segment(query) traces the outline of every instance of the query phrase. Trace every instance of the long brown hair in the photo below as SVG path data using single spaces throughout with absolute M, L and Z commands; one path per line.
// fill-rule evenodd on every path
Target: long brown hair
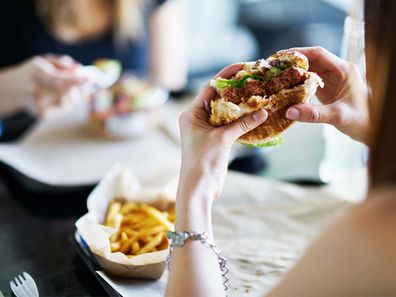
M 366 51 L 367 77 L 369 89 L 369 100 L 371 116 L 371 145 L 370 143 L 371 154 L 369 164 L 369 170 L 372 188 L 387 186 L 396 185 L 396 76 L 393 72 L 396 68 L 396 1 L 376 0 L 365 0 L 365 29 Z

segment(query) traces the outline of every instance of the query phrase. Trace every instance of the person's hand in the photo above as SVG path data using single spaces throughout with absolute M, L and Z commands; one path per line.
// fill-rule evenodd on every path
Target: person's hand
M 87 78 L 83 77 L 77 73 L 77 69 L 81 65 L 68 56 L 44 55 L 46 56 L 36 56 L 29 59 L 17 67 L 16 72 L 17 80 L 15 83 L 19 89 L 19 96 L 21 101 L 21 105 L 32 111 L 36 114 L 42 116 L 47 116 L 54 113 L 63 108 L 70 106 L 81 97 L 81 92 L 78 92 L 78 87 L 86 82 Z
M 266 120 L 268 113 L 263 109 L 247 115 L 232 123 L 227 125 L 215 128 L 208 123 L 208 114 L 207 110 L 211 100 L 215 98 L 217 91 L 207 84 L 200 92 L 195 99 L 192 104 L 180 117 L 181 144 L 182 150 L 182 164 L 179 187 L 178 198 L 186 202 L 186 200 L 190 201 L 199 196 L 198 200 L 203 199 L 208 202 L 211 203 L 221 191 L 227 170 L 228 160 L 232 144 L 242 135 L 258 126 Z M 238 71 L 242 69 L 242 64 L 235 64 L 225 68 L 217 75 L 226 78 L 230 77 Z
M 369 118 L 367 95 L 367 88 L 362 78 L 356 65 L 343 60 L 326 50 L 320 47 L 309 47 L 305 48 L 291 48 L 307 56 L 310 65 L 309 70 L 317 73 L 323 80 L 325 85 L 323 89 L 319 88 L 316 94 L 322 105 L 303 104 L 290 107 L 285 116 L 290 119 L 304 122 L 321 123 L 327 123 L 332 125 L 342 132 L 359 141 L 367 143 L 368 122 Z

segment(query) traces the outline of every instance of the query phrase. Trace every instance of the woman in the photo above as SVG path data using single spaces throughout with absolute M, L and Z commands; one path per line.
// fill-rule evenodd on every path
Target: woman
M 327 230 L 307 251 L 297 264 L 267 296 L 396 296 L 396 214 L 396 164 L 394 154 L 396 150 L 395 123 L 396 104 L 395 95 L 396 81 L 391 71 L 396 64 L 395 17 L 396 1 L 366 1 L 366 47 L 370 110 L 368 107 L 365 88 L 356 66 L 342 60 L 319 47 L 297 49 L 308 57 L 312 70 L 318 72 L 325 82 L 325 88 L 316 94 L 323 105 L 317 106 L 310 105 L 294 106 L 288 110 L 287 117 L 308 122 L 325 122 L 333 125 L 346 134 L 371 146 L 370 171 L 371 185 L 367 200 L 354 208 L 338 222 Z M 180 119 L 182 142 L 182 165 L 177 200 L 176 231 L 207 232 L 209 238 L 204 238 L 203 242 L 214 242 L 211 221 L 211 208 L 213 201 L 221 191 L 226 174 L 228 158 L 232 144 L 240 136 L 265 121 L 267 116 L 266 110 L 260 110 L 227 126 L 216 128 L 208 126 L 204 103 L 215 96 L 215 91 L 207 85 L 199 94 L 190 108 L 183 113 Z M 179 239 L 178 246 L 173 246 L 167 296 L 203 296 L 208 297 L 225 295 L 218 259 L 215 252 L 206 245 L 196 240 L 183 240 Z M 223 69 L 219 74 L 223 77 L 230 77 L 242 67 L 239 63 Z
M 45 113 L 53 106 L 57 106 L 73 97 L 73 90 L 87 82 L 87 78 L 82 76 L 78 71 L 80 64 L 90 64 L 99 57 L 119 59 L 126 70 L 131 70 L 142 75 L 151 75 L 153 79 L 166 88 L 176 90 L 184 86 L 186 75 L 185 46 L 183 42 L 183 14 L 180 0 L 61 0 L 54 1 L 40 0 L 30 1 L 7 1 L 0 3 L 0 34 L 2 38 L 2 45 L 0 51 L 0 114 L 11 113 L 21 108 L 28 108 L 38 113 Z

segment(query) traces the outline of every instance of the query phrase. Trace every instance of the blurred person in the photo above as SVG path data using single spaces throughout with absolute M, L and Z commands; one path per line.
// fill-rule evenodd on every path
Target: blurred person
M 82 96 L 80 87 L 90 80 L 77 72 L 81 64 L 91 64 L 97 58 L 108 58 L 120 60 L 125 70 L 130 70 L 139 75 L 148 76 L 162 86 L 172 90 L 177 90 L 183 87 L 186 81 L 186 64 L 182 0 L 148 0 L 63 0 L 49 1 L 45 0 L 17 1 L 8 0 L 0 2 L 0 33 L 2 40 L 0 51 L 0 115 L 10 114 L 20 109 L 28 109 L 37 114 L 45 114 L 52 110 L 70 103 Z
M 268 296 L 396 296 L 396 258 L 394 254 L 396 247 L 395 231 L 396 227 L 396 164 L 395 160 L 396 140 L 394 136 L 396 105 L 395 95 L 396 81 L 392 71 L 396 63 L 395 51 L 396 47 L 396 1 L 367 0 L 365 4 L 366 52 L 368 89 L 364 83 L 356 65 L 346 62 L 320 47 L 296 48 L 308 57 L 312 71 L 316 71 L 324 79 L 325 87 L 317 93 L 322 105 L 305 105 L 289 107 L 287 117 L 307 122 L 323 122 L 331 124 L 341 131 L 353 138 L 368 144 L 371 150 L 369 165 L 370 184 L 367 199 L 354 207 L 317 239 Z M 216 128 L 209 125 L 205 104 L 216 96 L 216 91 L 207 85 L 199 93 L 193 103 L 180 117 L 180 125 L 182 140 L 182 162 L 176 207 L 176 232 L 187 231 L 191 233 L 173 233 L 171 238 L 176 239 L 171 259 L 167 296 L 204 296 L 208 297 L 225 295 L 219 264 L 220 260 L 208 245 L 214 243 L 211 212 L 212 203 L 219 195 L 222 189 L 227 170 L 227 162 L 232 144 L 242 135 L 264 122 L 269 114 L 264 110 L 259 110 L 228 125 Z M 234 64 L 222 70 L 218 75 L 222 77 L 230 77 L 242 68 L 242 64 Z

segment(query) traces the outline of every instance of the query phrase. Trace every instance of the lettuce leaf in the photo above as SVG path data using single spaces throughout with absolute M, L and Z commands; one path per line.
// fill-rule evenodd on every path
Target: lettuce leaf
M 255 79 L 263 81 L 264 79 L 263 77 L 255 75 L 249 74 L 247 74 L 242 77 L 238 79 L 232 79 L 218 78 L 213 81 L 212 86 L 220 90 L 222 90 L 230 86 L 238 88 L 243 88 L 246 84 L 248 79 Z
M 282 144 L 284 139 L 282 138 L 284 137 L 277 137 L 269 141 L 259 144 L 246 144 L 247 146 L 252 148 L 259 147 L 267 147 L 278 146 Z
M 236 79 L 232 79 L 218 78 L 212 81 L 211 85 L 217 89 L 221 91 L 228 87 L 243 88 L 246 84 L 248 79 L 256 79 L 262 81 L 270 81 L 275 77 L 281 74 L 288 66 L 282 65 L 280 66 L 272 66 L 268 71 L 265 77 L 250 74 L 246 74 L 240 78 Z
M 122 65 L 120 61 L 119 60 L 102 58 L 95 61 L 94 64 L 97 67 L 102 71 L 103 71 L 106 76 L 110 76 L 115 82 L 121 75 L 122 69 Z
M 266 79 L 269 81 L 270 81 L 275 77 L 279 75 L 283 72 L 285 68 L 281 69 L 283 68 L 276 67 L 275 66 L 271 67 L 268 71 L 266 75 Z

